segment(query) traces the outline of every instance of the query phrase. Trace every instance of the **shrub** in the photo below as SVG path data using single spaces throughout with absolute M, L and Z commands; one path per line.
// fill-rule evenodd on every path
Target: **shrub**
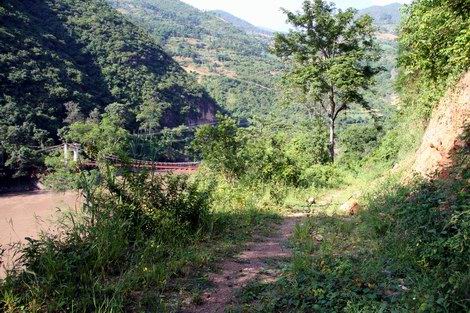
M 84 191 L 85 199 L 83 215 L 68 215 L 58 234 L 44 235 L 38 240 L 30 240 L 22 251 L 21 265 L 25 268 L 18 268 L 11 272 L 4 281 L 0 282 L 0 310 L 20 311 L 25 307 L 29 311 L 63 312 L 68 311 L 93 312 L 106 312 L 127 311 L 131 308 L 138 310 L 162 311 L 160 294 L 170 276 L 174 275 L 184 260 L 182 253 L 188 245 L 196 240 L 210 217 L 209 212 L 210 190 L 200 190 L 196 182 L 190 182 L 187 177 L 161 176 L 142 173 L 138 174 L 126 174 L 119 178 L 108 173 L 106 181 L 97 187 L 90 187 L 91 177 L 84 177 L 86 187 Z M 145 307 L 146 302 L 153 303 L 152 307 Z
M 301 168 L 305 169 L 314 164 L 324 164 L 329 162 L 328 139 L 328 135 L 326 127 L 318 121 L 311 127 L 303 128 L 290 134 L 289 138 L 286 145 L 286 154 L 298 163 Z
M 135 227 L 139 227 L 149 231 L 149 234 L 158 234 L 159 229 L 168 221 L 175 223 L 177 228 L 194 231 L 201 227 L 206 220 L 209 214 L 210 196 L 209 190 L 199 190 L 198 184 L 189 182 L 187 176 L 177 175 L 178 176 L 169 175 L 163 176 L 151 174 L 144 172 L 135 174 L 127 174 L 119 179 L 112 178 L 107 180 L 107 188 L 110 192 L 110 197 L 109 201 L 114 202 L 116 198 L 121 200 L 115 203 L 116 210 L 124 215 L 126 219 L 135 223 Z
M 429 116 L 432 108 L 442 95 L 445 90 L 461 73 L 470 67 L 470 25 L 468 0 L 419 0 L 414 2 L 406 9 L 404 21 L 401 26 L 399 43 L 400 47 L 399 59 L 400 71 L 398 86 L 405 104 L 411 106 L 425 117 Z
M 317 164 L 311 166 L 305 170 L 302 174 L 300 178 L 302 185 L 309 187 L 322 188 L 333 188 L 339 186 L 343 181 L 343 174 L 338 168 L 338 167 L 332 164 L 323 165 L 321 164 Z
M 127 130 L 126 130 L 119 125 L 120 123 L 116 118 L 105 114 L 103 118 L 100 122 L 93 121 L 77 122 L 71 125 L 65 135 L 65 139 L 70 142 L 75 142 L 81 144 L 86 154 L 91 158 L 98 161 L 103 161 L 106 157 L 115 156 L 122 158 L 126 158 L 129 154 L 130 148 L 130 135 Z
M 281 182 L 290 185 L 298 185 L 301 172 L 299 165 L 294 159 L 287 155 L 285 148 L 285 144 L 282 140 L 275 137 L 261 137 L 252 138 L 248 141 L 247 145 L 242 154 L 247 163 L 246 170 L 246 175 L 254 181 L 273 182 Z
M 217 126 L 211 126 L 207 125 L 201 127 L 196 133 L 196 137 L 193 145 L 194 145 L 195 150 L 200 152 L 207 166 L 215 171 L 219 171 L 234 176 L 239 176 L 244 170 L 244 163 L 240 155 L 240 151 L 244 148 L 245 143 L 239 134 L 239 131 L 235 121 L 231 118 L 218 115 L 217 118 Z
M 342 154 L 339 162 L 351 166 L 357 163 L 368 155 L 377 147 L 380 136 L 380 130 L 374 125 L 355 124 L 347 127 L 344 131 L 340 133 L 340 145 Z

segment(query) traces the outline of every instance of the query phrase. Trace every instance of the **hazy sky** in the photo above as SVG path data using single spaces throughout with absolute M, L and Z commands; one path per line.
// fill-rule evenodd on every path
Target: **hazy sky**
M 196 7 L 205 10 L 221 9 L 246 20 L 255 25 L 275 30 L 286 30 L 285 19 L 284 15 L 278 9 L 282 7 L 290 10 L 295 11 L 301 8 L 301 4 L 304 0 L 183 0 L 183 1 Z M 411 2 L 411 0 L 335 0 L 337 7 L 342 8 L 352 7 L 359 8 L 363 8 L 374 5 L 383 5 L 396 2 L 405 3 Z

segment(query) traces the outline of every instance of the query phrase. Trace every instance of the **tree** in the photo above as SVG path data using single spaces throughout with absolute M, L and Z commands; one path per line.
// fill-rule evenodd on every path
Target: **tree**
M 69 125 L 74 123 L 76 122 L 83 121 L 84 117 L 81 111 L 80 105 L 78 103 L 71 101 L 68 102 L 64 104 L 66 111 L 66 117 L 64 120 L 65 123 Z
M 106 113 L 103 117 L 100 122 L 87 121 L 77 122 L 71 125 L 65 135 L 65 139 L 70 142 L 80 143 L 88 157 L 100 162 L 105 161 L 107 157 L 115 156 L 121 159 L 126 159 L 128 156 L 130 141 L 130 135 L 128 131 L 122 128 L 118 120 L 114 117 Z
M 340 113 L 349 109 L 352 104 L 358 104 L 364 107 L 369 108 L 362 94 L 373 82 L 374 75 L 381 69 L 372 67 L 371 62 L 378 59 L 379 50 L 374 38 L 374 30 L 371 17 L 366 15 L 359 18 L 355 9 L 337 10 L 334 5 L 322 0 L 307 1 L 303 3 L 303 11 L 295 13 L 284 10 L 288 21 L 294 28 L 286 34 L 276 33 L 273 52 L 278 56 L 292 61 L 293 65 L 291 70 L 286 77 L 288 82 L 294 86 L 299 87 L 308 100 L 306 105 L 316 107 L 327 119 L 329 127 L 329 152 L 331 160 L 334 161 L 336 136 L 336 122 Z
M 219 114 L 217 117 L 217 126 L 205 125 L 199 128 L 196 133 L 196 137 L 193 145 L 196 151 L 200 152 L 204 161 L 211 169 L 235 176 L 239 176 L 244 170 L 244 161 L 240 154 L 245 147 L 245 143 L 241 137 L 236 123 L 233 119 Z

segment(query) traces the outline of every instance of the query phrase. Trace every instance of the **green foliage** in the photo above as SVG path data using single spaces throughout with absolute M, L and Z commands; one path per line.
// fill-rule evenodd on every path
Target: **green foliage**
M 235 121 L 231 118 L 218 115 L 217 118 L 217 126 L 206 125 L 197 130 L 194 146 L 201 154 L 207 165 L 215 171 L 219 171 L 231 175 L 239 176 L 244 169 L 243 166 L 243 160 L 240 154 L 244 144 L 238 133 L 239 131 Z
M 286 147 L 286 154 L 291 158 L 296 160 L 302 168 L 307 168 L 313 164 L 323 164 L 329 162 L 327 139 L 327 130 L 321 122 L 322 121 L 316 121 L 312 127 L 303 127 L 290 136 L 289 141 Z
M 293 64 L 293 69 L 287 76 L 288 83 L 295 88 L 300 88 L 305 97 L 305 101 L 312 103 L 316 110 L 326 117 L 330 128 L 330 157 L 333 161 L 335 153 L 334 148 L 336 139 L 335 124 L 340 113 L 350 108 L 351 104 L 359 104 L 369 109 L 362 92 L 367 89 L 373 82 L 372 78 L 380 71 L 370 63 L 378 59 L 378 48 L 374 39 L 374 28 L 372 24 L 372 19 L 368 16 L 357 17 L 354 9 L 336 10 L 334 6 L 322 0 L 314 1 L 303 1 L 303 12 L 295 13 L 285 11 L 289 23 L 295 28 L 287 34 L 276 34 L 273 50 L 278 56 L 291 59 Z
M 80 187 L 81 175 L 87 175 L 87 172 L 80 173 L 76 163 L 69 159 L 66 164 L 64 160 L 64 156 L 60 153 L 56 153 L 46 157 L 44 163 L 50 171 L 42 175 L 41 182 L 49 189 L 63 192 L 71 190 L 78 190 Z
M 276 136 L 270 137 L 252 137 L 247 143 L 242 153 L 246 165 L 245 170 L 246 179 L 253 181 L 260 180 L 266 182 L 281 182 L 290 185 L 296 186 L 300 184 L 301 167 L 296 163 L 296 160 L 288 156 L 285 150 L 284 141 L 283 139 Z
M 470 235 L 468 150 L 468 146 L 458 155 L 454 155 L 455 165 L 449 179 L 430 181 L 416 181 L 405 186 L 393 177 L 371 190 L 361 202 L 363 207 L 358 217 L 346 217 L 340 214 L 331 216 L 321 213 L 311 217 L 296 227 L 292 241 L 294 254 L 292 259 L 275 282 L 253 282 L 239 294 L 240 305 L 249 308 L 251 312 L 303 312 L 313 310 L 320 312 L 468 312 L 470 305 L 468 294 L 470 246 L 467 239 Z
M 326 131 L 322 125 L 318 123 L 309 128 L 300 128 L 288 130 L 291 136 L 287 136 L 287 131 L 272 135 L 269 130 L 260 130 L 255 128 L 239 129 L 234 120 L 228 117 L 219 116 L 217 126 L 204 126 L 197 131 L 194 146 L 202 155 L 205 165 L 214 172 L 221 172 L 232 178 L 237 178 L 247 184 L 266 183 L 271 182 L 283 184 L 290 186 L 320 186 L 335 185 L 332 183 L 341 179 L 332 177 L 337 173 L 333 167 L 322 166 L 329 161 Z
M 275 84 L 277 80 L 274 74 L 280 71 L 283 67 L 282 63 L 276 58 L 268 53 L 268 47 L 272 41 L 272 37 L 257 33 L 250 33 L 225 21 L 214 13 L 201 11 L 179 0 L 108 0 L 113 6 L 155 37 L 168 53 L 175 57 L 184 68 L 195 76 L 218 103 L 240 119 L 271 115 L 276 98 Z
M 206 283 L 206 279 L 194 277 L 199 270 L 207 271 L 214 260 L 235 252 L 254 233 L 268 233 L 279 217 L 272 209 L 280 195 L 278 190 L 267 184 L 252 186 L 231 182 L 203 170 L 193 178 L 155 175 L 151 173 L 124 173 L 118 177 L 103 171 L 98 176 L 81 174 L 79 182 L 84 194 L 84 206 L 79 214 L 67 213 L 60 221 L 60 236 L 43 234 L 38 240 L 31 240 L 22 249 L 21 267 L 9 272 L 5 280 L 0 280 L 0 311 L 44 311 L 119 312 L 123 311 L 176 312 L 182 309 L 182 296 L 193 292 L 195 301 Z
M 22 260 L 26 270 L 10 273 L 6 280 L 0 283 L 0 309 L 15 311 L 25 307 L 42 311 L 124 311 L 131 307 L 141 310 L 162 310 L 161 290 L 166 284 L 168 278 L 176 273 L 184 262 L 185 256 L 189 260 L 192 256 L 184 254 L 189 244 L 193 244 L 209 220 L 210 191 L 200 189 L 197 183 L 190 183 L 186 177 L 158 176 L 142 173 L 126 175 L 118 179 L 108 175 L 100 188 L 87 186 L 84 190 L 85 194 L 84 216 L 71 216 L 64 224 L 61 236 L 48 235 L 38 240 L 31 240 L 22 251 L 23 255 Z M 14 298 L 14 302 L 9 303 L 9 297 Z M 146 292 L 148 297 L 140 296 Z
M 144 133 L 132 136 L 130 144 L 130 155 L 133 159 L 155 161 L 171 162 L 192 161 L 198 160 L 200 156 L 192 148 L 191 143 L 194 139 L 195 135 L 195 130 L 185 126 L 181 126 L 176 128 L 166 128 L 155 134 L 148 135 Z
M 156 43 L 154 39 L 126 20 L 103 0 L 84 1 L 68 0 L 29 1 L 7 0 L 0 3 L 0 82 L 2 89 L 0 96 L 0 173 L 5 176 L 15 175 L 20 176 L 27 175 L 41 161 L 33 150 L 56 143 L 59 137 L 57 131 L 67 124 L 77 121 L 91 112 L 102 112 L 109 103 L 116 102 L 126 106 L 130 117 L 124 126 L 131 130 L 152 130 L 161 126 L 173 126 L 199 119 L 201 111 L 214 112 L 215 103 L 196 82 L 181 69 Z M 135 122 L 137 115 L 139 124 Z
M 337 165 L 333 164 L 314 164 L 303 170 L 301 175 L 300 180 L 303 186 L 308 187 L 313 187 L 318 189 L 327 188 L 334 188 L 340 186 L 344 183 L 344 173 L 339 169 Z
M 367 125 L 355 124 L 347 127 L 340 135 L 340 145 L 342 150 L 341 159 L 341 163 L 352 165 L 367 157 L 373 151 L 377 148 L 380 138 L 380 131 L 375 125 Z
M 403 94 L 405 103 L 421 111 L 423 116 L 427 117 L 436 102 L 442 95 L 445 89 L 464 71 L 468 70 L 470 63 L 470 26 L 469 9 L 467 1 L 418 0 L 413 2 L 407 9 L 406 16 L 401 26 L 400 33 L 400 52 L 399 61 L 401 70 L 399 86 Z
M 112 116 L 106 114 L 100 122 L 85 121 L 72 124 L 65 136 L 65 141 L 79 143 L 87 155 L 94 160 L 101 161 L 105 160 L 106 157 L 115 156 L 124 159 L 129 155 L 130 136 L 128 132 L 120 126 L 118 121 Z

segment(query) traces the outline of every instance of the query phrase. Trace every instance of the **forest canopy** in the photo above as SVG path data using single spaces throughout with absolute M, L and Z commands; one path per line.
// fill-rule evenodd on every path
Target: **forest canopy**
M 96 115 L 103 113 L 106 106 L 114 102 L 128 105 L 132 116 L 128 128 L 132 131 L 150 131 L 163 126 L 174 126 L 198 121 L 203 115 L 211 120 L 216 106 L 215 101 L 169 56 L 157 45 L 156 40 L 125 19 L 103 0 L 82 1 L 74 0 L 21 1 L 9 0 L 0 3 L 0 87 L 0 176 L 19 176 L 27 174 L 40 162 L 40 157 L 35 151 L 39 148 L 59 142 L 58 130 L 66 125 L 66 103 L 74 102 L 80 115 L 87 117 L 92 111 Z

